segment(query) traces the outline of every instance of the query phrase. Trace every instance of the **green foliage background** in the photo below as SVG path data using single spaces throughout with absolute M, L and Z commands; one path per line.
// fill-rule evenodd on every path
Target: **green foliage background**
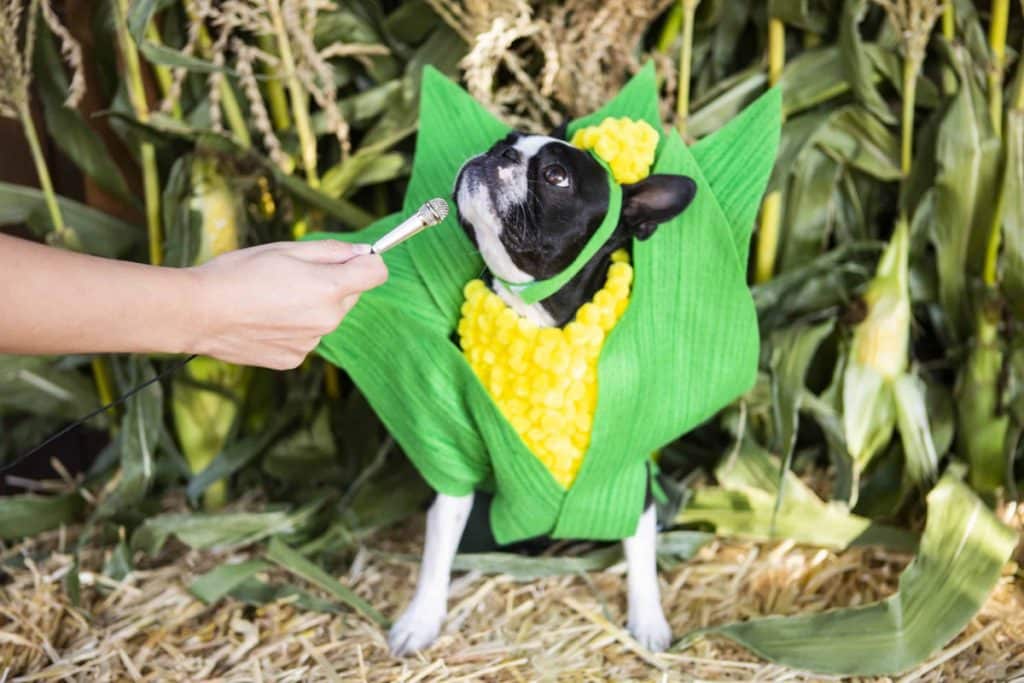
M 660 512 L 664 522 L 750 538 L 785 538 L 835 549 L 859 542 L 915 549 L 928 494 L 943 471 L 929 515 L 920 557 L 935 559 L 956 538 L 962 554 L 944 563 L 954 579 L 931 587 L 938 596 L 980 592 L 953 612 L 922 617 L 918 633 L 942 622 L 955 633 L 979 605 L 1014 542 L 992 518 L 965 531 L 962 519 L 935 515 L 981 498 L 988 507 L 1017 498 L 1024 469 L 1024 79 L 1017 52 L 1024 44 L 1024 8 L 1010 3 L 953 2 L 929 33 L 919 77 L 907 81 L 907 45 L 881 5 L 870 2 L 686 0 L 656 13 L 626 61 L 604 65 L 622 76 L 652 56 L 664 81 L 666 115 L 677 109 L 676 80 L 686 53 L 692 66 L 685 134 L 696 140 L 721 126 L 769 84 L 769 21 L 785 25 L 785 63 L 779 77 L 787 120 L 770 191 L 779 192 L 777 222 L 765 215 L 755 235 L 754 261 L 767 264 L 771 277 L 750 271 L 763 337 L 762 370 L 756 388 L 709 423 L 662 451 L 659 462 L 670 501 Z M 39 190 L 0 183 L 0 224 L 29 226 L 39 237 L 100 255 L 188 267 L 230 246 L 294 238 L 311 229 L 353 230 L 400 207 L 414 142 L 420 70 L 428 62 L 458 80 L 480 41 L 443 10 L 452 4 L 355 0 L 322 11 L 307 25 L 311 47 L 350 46 L 324 58 L 331 83 L 292 83 L 286 71 L 263 66 L 245 46 L 283 58 L 281 34 L 236 26 L 231 50 L 215 50 L 225 25 L 173 0 L 95 2 L 93 29 L 106 121 L 134 155 L 151 193 L 138 194 L 83 116 L 63 104 L 68 81 L 58 42 L 41 22 L 32 55 L 34 95 L 45 116 L 46 132 L 86 177 L 147 215 L 148 230 L 60 198 L 61 230 Z M 0 539 L 13 539 L 77 520 L 88 524 L 81 542 L 117 544 L 129 564 L 132 550 L 157 553 L 171 533 L 194 548 L 276 541 L 270 558 L 309 578 L 305 557 L 326 564 L 345 561 L 361 538 L 420 509 L 431 495 L 350 383 L 315 358 L 291 373 L 245 370 L 207 359 L 141 393 L 123 409 L 89 424 L 113 437 L 79 485 L 93 495 L 15 496 L 0 500 Z M 177 361 L 171 357 L 0 358 L 0 462 L 24 451 L 67 422 Z M 785 646 L 754 641 L 731 634 L 772 659 L 819 670 L 868 673 L 860 656 L 829 665 L 788 656 Z M 498 64 L 487 105 L 537 129 L 552 122 L 517 109 L 500 88 L 515 79 Z M 903 670 L 941 644 L 933 633 L 900 651 L 884 670 Z M 892 287 L 873 279 L 886 246 L 907 256 L 892 268 Z M 183 490 L 194 512 L 161 515 L 161 494 Z M 862 370 L 895 354 L 898 372 L 877 386 Z M 509 48 L 529 75 L 539 78 L 546 65 L 515 42 Z M 133 98 L 143 80 L 168 97 L 162 111 L 153 96 L 145 113 Z M 828 483 L 815 493 L 790 472 L 821 472 Z M 912 164 L 901 159 L 908 108 L 913 117 Z M 911 318 L 877 318 L 876 312 L 908 302 Z M 244 76 L 255 68 L 265 127 Z M 252 3 L 272 19 L 289 1 Z M 488 556 L 479 565 L 490 570 L 520 565 Z M 971 552 L 990 560 L 981 568 L 959 565 Z M 233 227 L 228 237 L 210 233 L 219 217 Z M 848 436 L 860 429 L 869 445 L 852 449 Z M 579 115 L 551 97 L 551 112 Z M 934 3 L 905 1 L 894 4 L 924 11 Z M 251 511 L 216 512 L 227 500 Z M 793 628 L 830 634 L 818 623 Z M 140 53 L 138 71 L 125 56 Z M 337 136 L 339 116 L 350 132 Z

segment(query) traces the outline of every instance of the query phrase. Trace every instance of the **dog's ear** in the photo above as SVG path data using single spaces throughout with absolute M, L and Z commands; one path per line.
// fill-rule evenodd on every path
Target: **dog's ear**
M 560 140 L 567 140 L 567 130 L 570 120 L 567 119 L 564 121 L 553 130 L 551 132 L 549 136 Z
M 635 184 L 623 185 L 622 223 L 632 232 L 634 237 L 640 240 L 644 240 L 650 237 L 661 223 L 667 222 L 682 213 L 692 201 L 697 191 L 696 183 L 690 177 L 679 175 L 655 174 Z

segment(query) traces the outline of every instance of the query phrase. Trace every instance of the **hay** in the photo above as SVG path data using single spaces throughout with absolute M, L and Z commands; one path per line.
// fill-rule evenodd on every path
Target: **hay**
M 154 567 L 143 565 L 119 583 L 101 575 L 105 551 L 88 550 L 82 558 L 82 610 L 71 607 L 60 583 L 72 566 L 66 548 L 75 540 L 74 528 L 46 534 L 0 553 L 0 563 L 19 558 L 24 565 L 0 580 L 0 681 L 425 681 L 824 680 L 767 663 L 727 641 L 708 638 L 679 653 L 654 654 L 641 650 L 623 629 L 625 606 L 624 567 L 620 564 L 604 572 L 526 582 L 469 572 L 453 580 L 448 621 L 436 646 L 419 656 L 397 660 L 387 654 L 386 635 L 371 623 L 348 612 L 336 615 L 302 611 L 285 601 L 256 608 L 228 599 L 207 608 L 186 591 L 193 578 L 217 565 L 257 556 L 260 548 L 230 554 L 192 551 L 179 545 L 165 552 Z M 890 594 L 909 558 L 875 549 L 852 549 L 839 553 L 781 543 L 758 543 L 718 540 L 703 548 L 693 560 L 662 569 L 663 602 L 676 636 L 698 627 L 764 614 L 789 614 L 868 602 Z M 1024 672 L 1024 593 L 1014 579 L 1011 566 L 982 611 L 960 635 L 904 680 L 1006 681 Z M 411 597 L 422 536 L 421 517 L 368 538 L 340 580 L 389 615 L 396 615 Z M 1022 529 L 1024 514 L 1008 507 L 1003 516 Z M 264 577 L 274 583 L 291 580 L 284 573 L 273 569 Z

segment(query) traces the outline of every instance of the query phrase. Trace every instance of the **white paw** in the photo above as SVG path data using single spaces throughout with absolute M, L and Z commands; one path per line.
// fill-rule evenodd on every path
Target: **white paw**
M 671 642 L 672 636 L 670 627 L 660 608 L 645 610 L 643 614 L 631 614 L 628 621 L 628 630 L 641 646 L 652 652 L 661 652 L 668 648 Z
M 390 630 L 388 640 L 389 646 L 393 656 L 404 656 L 429 647 L 437 639 L 446 611 L 444 605 L 429 604 L 425 602 L 418 602 L 414 600 Z

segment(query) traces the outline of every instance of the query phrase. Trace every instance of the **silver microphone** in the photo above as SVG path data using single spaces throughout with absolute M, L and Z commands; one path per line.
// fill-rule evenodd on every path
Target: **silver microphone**
M 421 206 L 415 214 L 381 237 L 371 246 L 371 253 L 381 254 L 403 242 L 427 228 L 440 223 L 448 216 L 449 210 L 447 203 L 441 197 L 430 200 Z

